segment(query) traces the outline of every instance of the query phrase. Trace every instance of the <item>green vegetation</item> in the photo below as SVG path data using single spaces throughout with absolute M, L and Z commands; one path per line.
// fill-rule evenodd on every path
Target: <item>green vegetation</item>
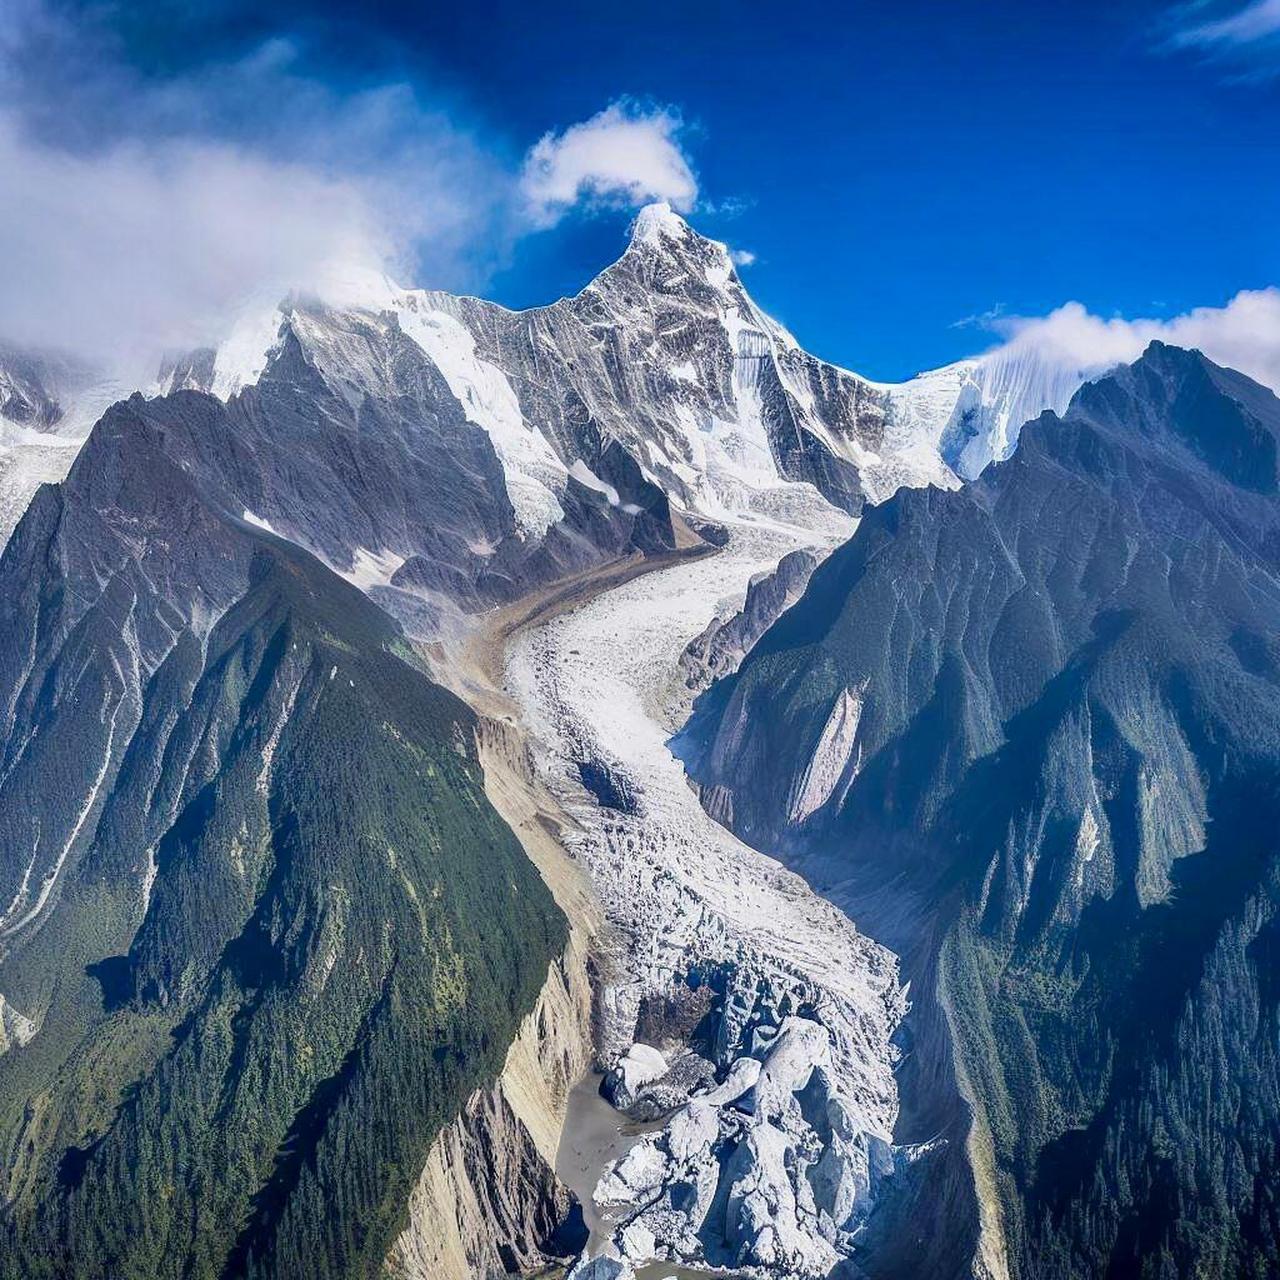
M 911 1050 L 899 1071 L 906 1142 L 969 1132 L 971 1103 L 993 1158 L 980 1190 L 996 1192 L 1010 1271 L 1020 1280 L 1280 1276 L 1280 672 L 1275 639 L 1280 632 L 1280 400 L 1198 355 L 1153 344 L 1140 362 L 1082 387 L 1065 416 L 1027 424 L 1014 456 L 954 493 L 903 492 L 865 514 L 855 537 L 815 571 L 805 595 L 763 638 L 736 674 L 711 688 L 684 738 L 698 783 L 727 791 L 735 826 L 835 886 L 859 925 L 901 954 L 914 1005 L 904 1030 Z M 969 1276 L 979 1216 L 972 1171 L 947 1162 L 957 1144 L 930 1153 L 928 1195 L 908 1182 L 910 1231 L 957 1244 L 930 1274 Z M 789 801 L 839 689 L 864 689 L 856 749 L 826 807 L 789 826 Z M 964 1202 L 949 1191 L 964 1176 Z
M 258 555 L 251 591 L 214 627 L 203 662 L 191 647 L 158 674 L 92 843 L 48 924 L 0 968 L 5 990 L 49 994 L 41 1031 L 26 1049 L 0 1057 L 0 1148 L 7 1205 L 0 1248 L 5 1277 L 189 1278 L 374 1276 L 405 1219 L 407 1199 L 433 1139 L 475 1087 L 494 1077 L 567 932 L 564 921 L 522 849 L 485 800 L 468 710 L 424 676 L 386 615 L 310 558 L 279 546 Z M 157 867 L 144 914 L 138 872 L 150 842 Z M 179 695 L 181 717 L 148 714 Z

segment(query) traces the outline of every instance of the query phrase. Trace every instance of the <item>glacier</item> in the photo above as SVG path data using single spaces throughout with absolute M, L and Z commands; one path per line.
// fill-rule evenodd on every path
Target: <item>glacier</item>
M 807 486 L 784 486 L 757 498 L 762 511 L 735 518 L 727 545 L 717 553 L 644 574 L 567 613 L 517 633 L 507 648 L 506 687 L 526 719 L 542 778 L 573 821 L 566 845 L 588 870 L 617 944 L 603 992 L 602 1053 L 630 1083 L 623 1102 L 662 1074 L 654 1045 L 636 1044 L 638 1024 L 694 984 L 715 980 L 724 988 L 713 1052 L 722 1083 L 704 1084 L 599 1174 L 595 1199 L 612 1232 L 591 1246 L 637 1267 L 651 1260 L 742 1268 L 770 1276 L 818 1276 L 853 1252 L 860 1222 L 874 1204 L 874 1189 L 902 1157 L 891 1145 L 897 1106 L 892 1036 L 908 1006 L 894 957 L 773 858 L 741 842 L 706 815 L 667 742 L 688 709 L 679 656 L 726 599 L 742 599 L 751 578 L 797 547 L 827 548 L 851 523 Z M 590 760 L 623 785 L 632 803 L 609 808 L 583 786 L 581 766 Z M 687 1049 L 670 1037 L 668 1065 Z

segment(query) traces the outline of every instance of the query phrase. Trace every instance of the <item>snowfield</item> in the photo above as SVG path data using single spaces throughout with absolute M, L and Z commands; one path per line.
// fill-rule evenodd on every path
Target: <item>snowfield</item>
M 579 825 L 566 842 L 588 870 L 620 944 L 605 1003 L 604 1048 L 608 1066 L 630 1051 L 643 999 L 671 994 L 692 974 L 724 974 L 727 988 L 715 1057 L 721 1085 L 695 1091 L 662 1128 L 647 1133 L 602 1174 L 599 1198 L 622 1208 L 609 1249 L 637 1265 L 653 1257 L 697 1265 L 734 1266 L 773 1276 L 824 1274 L 850 1250 L 878 1178 L 892 1169 L 891 1137 L 897 1110 L 892 1034 L 907 1007 L 893 954 L 860 934 L 848 918 L 775 860 L 741 842 L 706 815 L 666 742 L 689 710 L 677 663 L 683 648 L 726 603 L 741 604 L 749 579 L 798 546 L 827 547 L 852 525 L 804 486 L 783 486 L 755 505 L 785 515 L 744 515 L 733 521 L 731 541 L 720 553 L 641 576 L 556 619 L 516 635 L 507 650 L 506 686 L 524 710 L 544 779 Z M 609 778 L 606 808 L 581 783 L 583 763 Z M 811 1124 L 815 1101 L 827 1117 Z

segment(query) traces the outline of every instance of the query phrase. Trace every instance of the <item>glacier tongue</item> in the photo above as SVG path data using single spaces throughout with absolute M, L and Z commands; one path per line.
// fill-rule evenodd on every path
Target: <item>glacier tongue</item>
M 651 1049 L 633 1047 L 639 1027 L 699 986 L 719 992 L 713 1055 L 721 1083 L 699 1086 L 673 1114 L 600 1173 L 599 1197 L 610 1206 L 613 1239 L 594 1242 L 638 1265 L 653 1258 L 700 1266 L 735 1266 L 772 1276 L 818 1276 L 849 1254 L 879 1179 L 894 1166 L 890 1143 L 897 1111 L 892 1035 L 907 1006 L 894 957 L 771 857 L 748 847 L 707 817 L 666 742 L 685 710 L 678 657 L 727 596 L 742 596 L 751 577 L 797 546 L 824 546 L 850 525 L 811 491 L 806 519 L 795 525 L 764 517 L 736 519 L 724 551 L 635 578 L 565 615 L 516 635 L 508 650 L 506 682 L 542 747 L 538 768 L 578 826 L 568 837 L 571 852 L 585 863 L 619 942 L 603 999 L 605 1058 L 658 1071 Z M 580 784 L 585 762 L 607 771 L 630 802 L 612 809 L 596 802 Z M 687 1028 L 671 1030 L 670 1041 L 689 1038 Z M 784 493 L 794 513 L 798 495 Z

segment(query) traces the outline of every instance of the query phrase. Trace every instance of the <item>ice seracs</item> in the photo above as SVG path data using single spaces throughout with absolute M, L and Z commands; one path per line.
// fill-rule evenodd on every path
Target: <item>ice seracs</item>
M 643 1086 L 665 1075 L 668 1069 L 666 1060 L 660 1050 L 650 1045 L 636 1042 L 617 1061 L 605 1082 L 604 1088 L 614 1105 L 620 1110 L 626 1110 L 635 1102 Z
M 861 1131 L 843 1101 L 830 1056 L 830 1032 L 814 1018 L 790 1015 L 774 1026 L 763 1024 L 755 1031 L 749 1055 L 736 1059 L 723 1084 L 695 1094 L 657 1130 L 642 1137 L 603 1174 L 595 1193 L 598 1203 L 631 1208 L 614 1235 L 614 1244 L 623 1257 L 639 1263 L 655 1256 L 701 1265 L 748 1268 L 775 1276 L 825 1276 L 848 1252 L 874 1200 L 875 1183 L 894 1171 L 894 1157 L 886 1141 Z
M 741 843 L 707 817 L 667 744 L 688 697 L 678 658 L 727 598 L 742 600 L 748 581 L 796 546 L 822 546 L 849 524 L 808 486 L 782 486 L 761 495 L 766 511 L 807 513 L 801 526 L 774 515 L 734 522 L 727 546 L 716 555 L 647 574 L 516 638 L 509 653 L 507 683 L 542 745 L 537 757 L 545 780 L 576 821 L 569 847 L 587 868 L 620 944 L 601 996 L 607 1093 L 631 1115 L 661 1101 L 655 1127 L 599 1174 L 594 1199 L 611 1214 L 610 1246 L 635 1265 L 655 1258 L 694 1265 L 746 1268 L 771 1277 L 819 1276 L 849 1254 L 881 1180 L 896 1165 L 891 1143 L 896 1107 L 894 1031 L 907 1005 L 894 958 L 771 858 Z M 626 786 L 629 804 L 614 807 L 583 791 L 581 765 L 593 761 Z
M 600 1255 L 594 1258 L 583 1258 L 567 1273 L 566 1280 L 634 1280 L 635 1272 L 630 1263 L 624 1259 L 609 1255 Z
M 2 549 L 40 485 L 60 482 L 66 475 L 91 427 L 110 401 L 122 393 L 117 384 L 98 370 L 61 356 L 28 352 L 0 345 L 0 549 Z

